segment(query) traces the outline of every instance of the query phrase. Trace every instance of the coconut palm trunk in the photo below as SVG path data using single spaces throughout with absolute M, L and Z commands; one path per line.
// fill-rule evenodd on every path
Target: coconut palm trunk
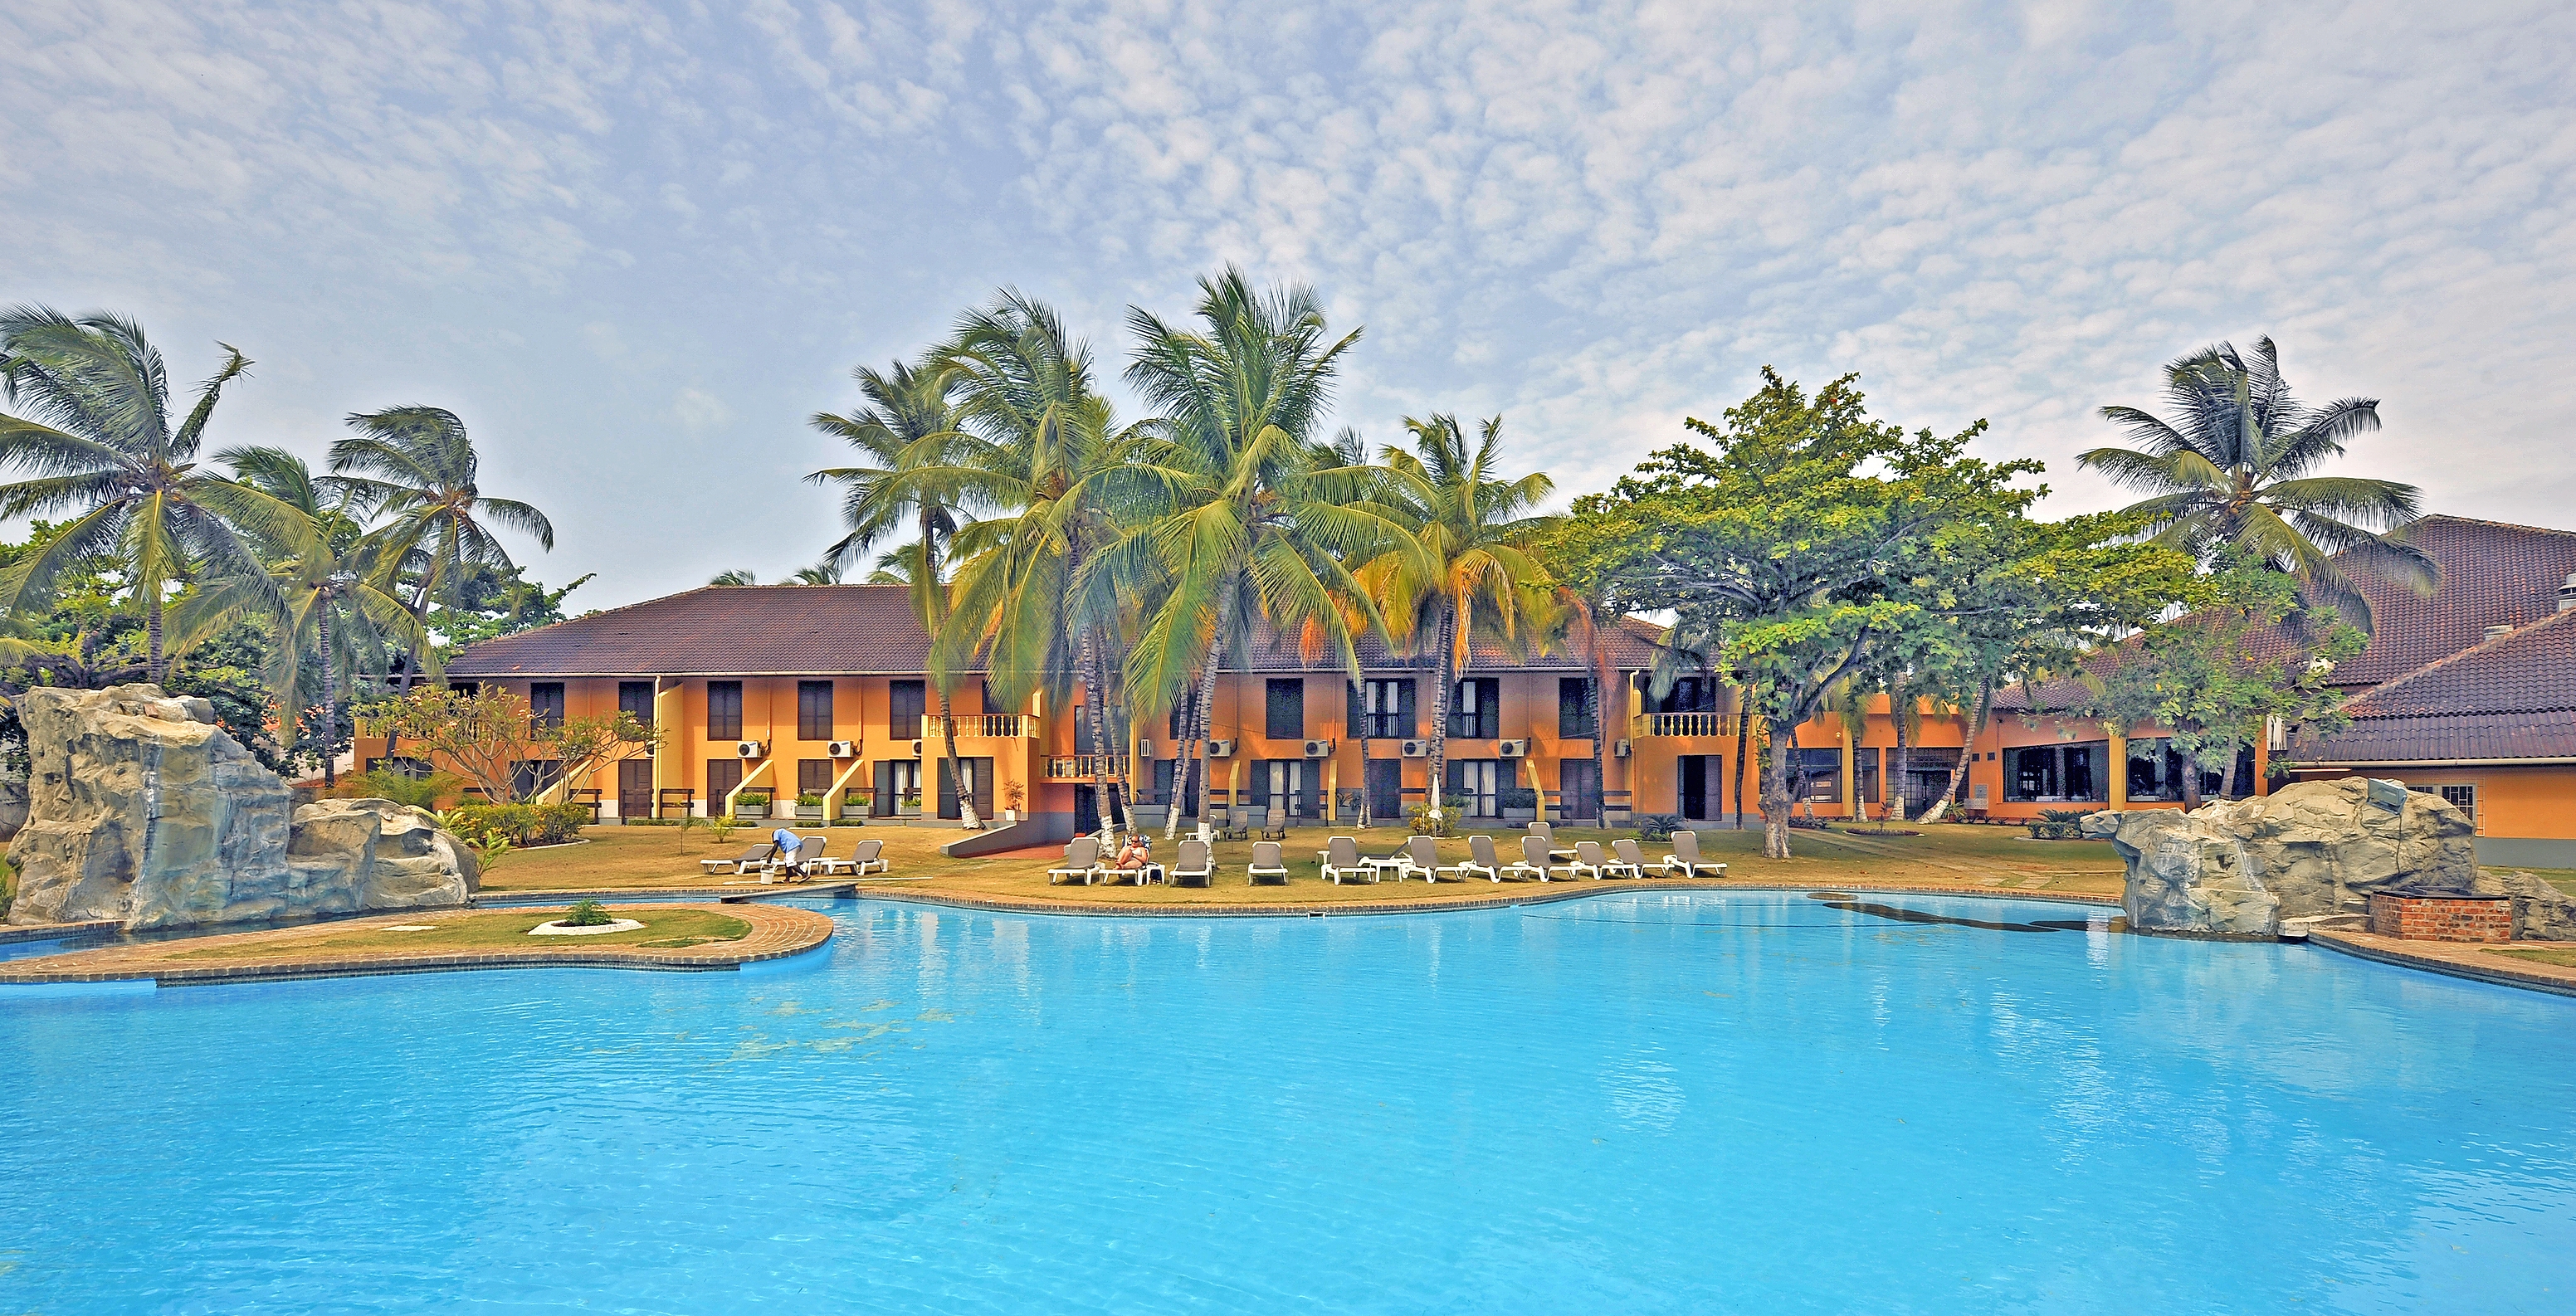
M 1105 697 L 1102 687 L 1105 679 L 1100 662 L 1096 626 L 1085 626 L 1081 632 L 1078 658 L 1084 690 L 1085 719 L 1093 764 L 1094 789 L 1103 828 L 1104 847 L 1115 842 L 1121 820 L 1121 801 L 1115 797 L 1109 771 Z
M 1207 666 L 1197 693 L 1195 718 L 1200 739 L 1203 743 L 1212 727 L 1215 691 L 1222 669 L 1222 660 L 1234 621 L 1237 585 L 1230 580 L 1220 600 L 1217 624 L 1206 660 Z M 1196 783 L 1197 816 L 1204 821 L 1209 819 L 1209 796 L 1212 786 L 1212 759 L 1208 771 L 1202 774 Z
M 148 643 L 148 670 L 152 684 L 159 685 L 167 678 L 164 654 L 164 606 L 162 600 L 156 597 L 148 601 L 145 608 Z
M 1908 811 L 1905 793 L 1911 746 L 1909 731 L 1911 692 L 1901 679 L 1890 687 L 1890 709 L 1895 738 L 1892 763 L 1888 781 L 1882 784 L 1887 793 L 1887 802 L 1882 817 L 1902 824 Z
M 1752 729 L 1749 690 L 1739 686 L 1737 690 L 1739 705 L 1738 727 L 1736 733 L 1736 758 L 1733 782 L 1734 829 L 1741 831 L 1744 825 L 1744 781 L 1749 765 L 1750 741 Z
M 1927 825 L 1939 822 L 1957 796 L 1971 760 L 1973 747 L 1980 737 L 1991 712 L 1993 686 L 1991 682 L 1981 683 L 1978 701 L 1958 758 L 1954 763 L 1942 794 L 1925 813 L 1921 821 Z
M 974 805 L 972 787 L 964 778 L 958 749 L 951 697 L 946 680 L 939 680 L 938 714 L 942 729 L 948 781 L 958 795 L 962 830 L 980 830 L 984 826 Z M 945 592 L 940 580 L 936 541 L 938 509 L 926 498 L 920 502 L 919 517 L 927 608 L 931 614 L 933 636 L 947 620 Z
M 1605 739 L 1610 728 L 1608 720 L 1608 686 L 1602 661 L 1607 652 L 1596 643 L 1594 671 L 1592 675 L 1593 713 L 1592 759 L 1594 771 L 1596 825 L 1604 830 L 1608 829 Z
M 1435 835 L 1445 832 L 1445 768 L 1450 706 L 1458 676 L 1455 654 L 1455 646 L 1459 619 L 1457 602 L 1453 595 L 1445 597 L 1436 642 L 1438 680 L 1434 693 L 1426 788 L 1427 811 Z

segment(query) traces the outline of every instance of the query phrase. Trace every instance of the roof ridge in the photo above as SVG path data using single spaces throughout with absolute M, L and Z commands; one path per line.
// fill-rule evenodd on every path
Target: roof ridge
M 2483 638 L 2480 642 L 2383 682 L 2349 701 L 2347 706 L 2365 704 L 2384 694 L 2436 673 L 2470 657 L 2488 652 L 2508 642 L 2576 616 L 2576 610 L 2565 610 L 2503 633 Z
M 2488 526 L 2520 530 L 2543 534 L 2576 537 L 2575 531 L 2445 513 L 2429 513 L 2388 533 L 2402 536 L 2405 531 L 2429 522 L 2439 521 L 2468 525 Z

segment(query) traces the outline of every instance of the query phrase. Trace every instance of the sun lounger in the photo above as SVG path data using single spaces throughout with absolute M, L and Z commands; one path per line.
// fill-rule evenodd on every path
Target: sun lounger
M 1528 833 L 1537 837 L 1549 847 L 1547 852 L 1553 864 L 1574 858 L 1575 851 L 1557 846 L 1553 838 L 1552 824 L 1544 821 L 1534 821 L 1525 825 Z
M 1595 880 L 1602 880 L 1605 875 L 1606 858 L 1599 844 L 1592 841 L 1583 841 L 1576 844 L 1573 858 L 1567 866 L 1574 875 L 1588 875 Z
M 1265 877 L 1274 876 L 1284 885 L 1288 880 L 1288 873 L 1281 856 L 1281 842 L 1264 840 L 1254 843 L 1252 857 L 1247 866 L 1247 880 L 1256 883 Z
M 1278 808 L 1272 808 L 1267 811 L 1263 834 L 1266 839 L 1285 840 L 1287 833 L 1287 816 L 1285 810 Z
M 1666 873 L 1688 878 L 1697 876 L 1704 869 L 1713 877 L 1723 877 L 1727 868 L 1726 864 L 1709 862 L 1702 857 L 1695 832 L 1677 831 L 1671 837 L 1673 852 L 1662 861 L 1661 867 Z
M 1097 837 L 1087 835 L 1073 838 L 1067 848 L 1064 860 L 1061 864 L 1048 870 L 1051 885 L 1061 884 L 1063 879 L 1077 879 L 1087 884 L 1096 883 L 1100 871 L 1099 860 L 1099 841 Z
M 1436 875 L 1439 870 L 1436 841 L 1430 836 L 1414 836 L 1408 838 L 1397 873 L 1399 882 L 1410 876 L 1418 875 L 1427 883 L 1436 882 Z
M 1187 839 L 1179 843 L 1175 862 L 1170 871 L 1170 884 L 1212 886 L 1213 868 L 1209 843 L 1201 839 Z
M 1381 876 L 1377 867 L 1363 863 L 1359 854 L 1356 838 L 1345 836 L 1330 837 L 1322 859 L 1321 874 L 1336 886 L 1347 880 L 1362 880 L 1373 883 L 1380 881 Z
M 803 837 L 793 853 L 781 852 L 758 866 L 763 883 L 768 883 L 779 877 L 798 878 L 810 875 L 811 866 L 821 859 L 827 844 L 826 837 Z
M 1546 838 L 1532 833 L 1521 838 L 1521 860 L 1501 869 L 1501 874 L 1510 876 L 1529 875 L 1542 882 L 1551 880 L 1552 863 Z
M 702 871 L 709 874 L 733 873 L 738 874 L 748 871 L 752 866 L 765 860 L 773 848 L 771 844 L 765 842 L 747 848 L 741 856 L 731 859 L 701 859 Z
M 890 873 L 890 863 L 882 858 L 883 840 L 861 840 L 856 844 L 852 858 L 845 862 L 854 876 L 866 878 L 871 872 Z
M 1603 866 L 1605 875 L 1623 875 L 1635 878 L 1644 878 L 1647 874 L 1644 859 L 1636 841 L 1632 838 L 1620 838 L 1611 843 L 1615 858 Z
M 1221 839 L 1242 840 L 1250 838 L 1249 810 L 1241 807 L 1229 807 L 1225 814 L 1226 822 L 1220 832 Z
M 1501 881 L 1499 864 L 1491 836 L 1476 835 L 1469 838 L 1471 857 L 1468 862 L 1452 866 L 1445 870 L 1459 873 L 1462 881 L 1471 876 L 1483 876 L 1495 884 Z

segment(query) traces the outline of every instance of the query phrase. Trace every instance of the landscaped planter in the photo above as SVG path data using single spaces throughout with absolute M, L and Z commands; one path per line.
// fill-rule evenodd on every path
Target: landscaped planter
M 796 805 L 795 810 L 795 816 L 798 820 L 819 822 L 823 819 L 824 811 L 824 806 L 816 804 L 814 805 Z
M 921 805 L 917 803 L 906 804 L 900 803 L 896 806 L 896 817 L 917 817 L 921 815 L 922 809 Z

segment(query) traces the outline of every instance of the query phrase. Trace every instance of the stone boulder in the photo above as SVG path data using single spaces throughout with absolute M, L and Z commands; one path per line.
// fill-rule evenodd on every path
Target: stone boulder
M 479 866 L 473 852 L 458 838 L 438 828 L 433 817 L 422 810 L 383 799 L 326 799 L 295 809 L 287 856 L 290 889 L 329 899 L 324 893 L 346 893 L 351 910 L 384 910 L 461 904 L 479 888 Z
M 153 685 L 124 685 L 97 692 L 36 688 L 16 699 L 30 754 L 29 815 L 8 849 L 20 868 L 19 892 L 8 913 L 13 924 L 111 920 L 139 930 L 460 904 L 479 879 L 470 852 L 417 812 L 383 802 L 335 801 L 310 807 L 320 828 L 307 843 L 294 835 L 304 811 L 293 810 L 289 788 L 218 727 L 211 706 L 201 699 L 170 697 Z
M 2518 937 L 2548 936 L 2556 928 L 2576 929 L 2576 902 L 2528 875 L 2499 878 L 2483 875 L 2475 862 L 2473 825 L 2457 806 L 2393 782 L 2346 778 L 2296 783 L 2265 797 L 2208 804 L 2190 814 L 2171 810 L 2101 811 L 2083 819 L 2084 835 L 2110 840 L 2127 865 L 2126 904 L 2130 926 L 2139 930 L 2222 936 L 2272 936 L 2285 920 L 2359 913 L 2375 892 L 2421 896 L 2514 896 Z

